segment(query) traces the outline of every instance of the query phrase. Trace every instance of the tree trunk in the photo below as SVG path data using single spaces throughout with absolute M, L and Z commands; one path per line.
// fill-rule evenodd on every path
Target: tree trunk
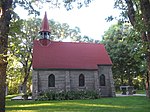
M 128 77 L 128 84 L 129 86 L 133 86 L 131 74 L 129 74 Z
M 147 46 L 147 51 L 146 56 L 147 66 L 148 68 L 147 69 L 148 73 L 147 78 L 147 82 L 146 82 L 148 87 L 147 88 L 146 90 L 147 96 L 148 97 L 150 98 L 150 85 L 149 87 L 150 79 L 150 44 L 149 46 L 150 40 L 150 12 L 149 14 L 150 10 L 150 1 L 148 0 L 140 0 L 141 11 L 142 13 L 143 22 L 145 29 L 145 31 L 143 31 L 142 36 L 143 41 L 147 43 L 148 43 Z
M 27 92 L 27 83 L 29 75 L 29 71 L 28 73 L 25 69 L 25 75 L 24 79 L 22 83 L 22 92 L 25 93 Z
M 1 63 L 0 66 L 0 112 L 5 112 L 5 95 L 6 85 L 5 81 L 6 83 L 6 71 L 7 63 Z
M 146 79 L 147 77 L 146 84 L 146 96 L 150 98 L 150 52 L 147 52 L 146 58 L 147 62 L 147 66 L 148 66 L 147 70 L 147 74 Z
M 32 60 L 30 64 L 28 64 L 29 60 L 27 62 L 26 60 L 26 65 L 24 65 L 24 69 L 25 75 L 24 79 L 22 83 L 23 91 L 23 93 L 26 93 L 27 91 L 27 82 L 29 77 L 32 64 Z
M 125 76 L 121 75 L 121 85 L 124 85 L 124 77 Z
M 138 21 L 140 20 L 136 20 L 135 15 L 135 11 L 133 3 L 133 0 L 125 0 L 126 3 L 128 8 L 127 11 L 128 9 L 128 16 L 131 23 L 135 29 L 137 29 L 140 33 L 141 31 L 141 37 L 143 41 L 144 42 L 145 42 L 144 44 L 150 43 L 150 12 L 149 14 L 150 10 L 150 1 L 148 0 L 140 0 L 140 6 L 139 6 L 140 8 L 142 17 L 140 19 L 142 20 Z M 149 97 L 150 99 L 150 45 L 147 45 L 146 59 L 147 63 L 147 69 L 148 73 L 147 78 L 147 83 L 146 81 L 148 88 L 147 86 L 146 94 L 147 92 L 147 97 Z M 141 27 L 139 28 L 138 29 L 136 25 L 140 22 L 142 22 L 143 25 L 139 26 Z M 143 26 L 145 27 L 142 27 Z
M 7 61 L 7 54 L 8 40 L 9 26 L 11 18 L 12 1 L 13 0 L 0 0 L 0 14 L 1 12 L 0 17 L 0 112 L 5 112 L 5 97 L 6 81 L 6 77 Z

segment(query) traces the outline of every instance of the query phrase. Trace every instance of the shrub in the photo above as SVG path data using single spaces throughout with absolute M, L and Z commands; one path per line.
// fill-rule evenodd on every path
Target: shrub
M 62 91 L 58 92 L 54 91 L 49 91 L 41 93 L 39 97 L 38 96 L 38 100 L 68 100 L 83 99 L 95 99 L 100 98 L 99 94 L 95 91 L 66 91 L 68 92 Z

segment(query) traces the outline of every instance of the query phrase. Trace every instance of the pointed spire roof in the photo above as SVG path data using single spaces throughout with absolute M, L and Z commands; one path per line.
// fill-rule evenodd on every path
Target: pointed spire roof
M 45 11 L 45 13 L 42 23 L 41 27 L 40 32 L 51 32 L 50 29 L 47 17 L 47 13 Z

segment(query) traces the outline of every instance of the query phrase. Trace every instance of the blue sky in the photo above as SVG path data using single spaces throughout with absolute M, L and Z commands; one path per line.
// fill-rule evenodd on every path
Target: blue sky
M 72 28 L 76 26 L 80 28 L 82 35 L 86 35 L 92 38 L 97 40 L 101 40 L 101 37 L 104 33 L 109 27 L 111 25 L 115 23 L 117 21 L 110 22 L 106 22 L 106 18 L 111 15 L 116 16 L 120 15 L 119 14 L 119 11 L 115 9 L 113 9 L 114 1 L 115 0 L 94 0 L 90 5 L 89 3 L 89 7 L 84 7 L 80 9 L 75 9 L 68 11 L 67 12 L 65 8 L 57 9 L 59 8 L 53 8 L 53 9 L 48 7 L 48 5 L 44 5 L 42 9 L 40 9 L 41 14 L 40 17 L 41 18 L 45 17 L 44 16 L 44 12 L 47 11 L 48 20 L 49 19 L 53 19 L 61 23 L 68 23 Z M 23 13 L 24 10 L 22 9 L 16 9 L 16 11 L 22 19 L 27 17 L 27 12 L 25 12 Z

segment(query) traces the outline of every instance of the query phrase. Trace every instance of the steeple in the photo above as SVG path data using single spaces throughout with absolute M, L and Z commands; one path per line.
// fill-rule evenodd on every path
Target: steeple
M 45 11 L 45 13 L 42 23 L 40 30 L 40 32 L 39 32 L 43 40 L 44 39 L 49 39 L 51 31 L 50 30 L 50 29 L 47 17 L 47 13 Z

